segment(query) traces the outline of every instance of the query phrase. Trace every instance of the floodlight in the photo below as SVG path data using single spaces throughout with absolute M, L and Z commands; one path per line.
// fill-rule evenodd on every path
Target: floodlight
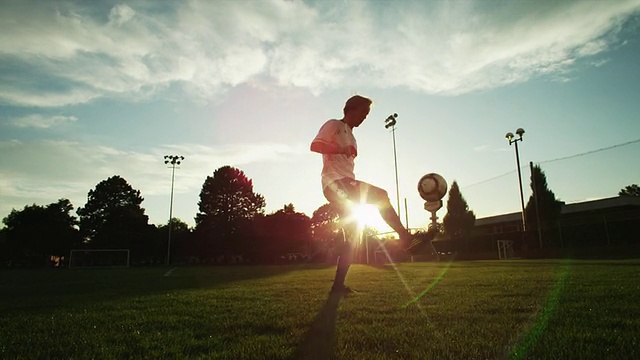
M 180 165 L 183 160 L 185 159 L 184 156 L 172 155 L 164 155 L 164 164 L 171 164 L 172 173 L 171 176 L 171 186 L 170 207 L 169 211 L 168 234 L 168 240 L 167 249 L 166 264 L 169 265 L 170 263 L 171 235 L 172 229 L 173 207 L 174 182 L 176 165 Z
M 505 138 L 509 141 L 511 141 L 513 139 L 514 135 L 513 133 L 509 132 L 505 135 Z

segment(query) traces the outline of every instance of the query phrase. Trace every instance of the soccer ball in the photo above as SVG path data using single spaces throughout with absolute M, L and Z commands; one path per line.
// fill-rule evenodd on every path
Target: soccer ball
M 446 195 L 448 188 L 446 180 L 440 175 L 435 173 L 430 173 L 425 175 L 419 180 L 418 185 L 418 191 L 420 195 L 425 201 L 432 202 L 439 201 Z

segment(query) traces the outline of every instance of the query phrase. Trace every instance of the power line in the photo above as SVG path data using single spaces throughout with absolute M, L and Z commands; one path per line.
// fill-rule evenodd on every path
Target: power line
M 547 160 L 539 162 L 539 164 L 548 163 L 565 160 L 583 156 L 603 151 L 636 143 L 640 142 L 640 139 L 635 139 L 637 140 L 634 140 L 619 144 L 607 147 L 589 151 L 569 156 L 554 159 L 550 160 Z
M 510 171 L 505 173 L 479 182 L 461 187 L 462 188 L 467 188 L 483 184 L 490 181 L 495 180 L 502 177 L 506 176 L 515 172 L 517 170 L 512 170 Z
M 640 139 L 630 141 L 610 146 L 572 155 L 549 160 L 545 160 L 537 163 L 542 164 L 560 161 L 584 156 L 616 148 L 621 147 L 640 142 Z M 462 188 L 467 188 L 483 184 L 511 174 L 515 172 L 515 170 L 511 170 L 511 171 L 483 180 L 482 181 L 461 187 Z

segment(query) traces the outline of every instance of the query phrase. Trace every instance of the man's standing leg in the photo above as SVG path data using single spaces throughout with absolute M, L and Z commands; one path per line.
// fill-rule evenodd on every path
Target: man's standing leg
M 351 243 L 349 242 L 346 234 L 343 234 L 343 240 L 340 245 L 339 254 L 338 258 L 336 271 L 334 280 L 332 288 L 332 292 L 340 292 L 345 291 L 346 287 L 344 283 L 349 269 L 352 261 Z
M 339 254 L 335 276 L 332 288 L 332 292 L 352 292 L 344 283 L 349 269 L 353 259 L 353 246 L 355 246 L 357 228 L 355 223 L 348 224 L 346 223 L 342 223 L 342 240 L 339 246 Z M 346 208 L 342 208 L 340 217 L 342 222 L 348 216 Z

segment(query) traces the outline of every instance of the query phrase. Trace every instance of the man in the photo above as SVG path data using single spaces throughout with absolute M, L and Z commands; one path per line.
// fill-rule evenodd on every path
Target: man
M 357 144 L 352 132 L 354 128 L 362 124 L 368 115 L 373 104 L 372 100 L 362 96 L 356 95 L 346 101 L 343 111 L 343 118 L 339 120 L 335 119 L 329 120 L 322 126 L 310 147 L 311 151 L 322 154 L 323 161 L 322 178 L 323 193 L 329 202 L 337 206 L 342 221 L 347 219 L 352 204 L 368 203 L 377 206 L 381 216 L 392 229 L 397 232 L 404 246 L 408 248 L 411 241 L 411 235 L 401 222 L 399 217 L 391 204 L 388 194 L 385 190 L 362 181 L 356 180 L 354 172 L 354 160 L 357 155 Z M 351 262 L 352 245 L 348 240 L 342 246 L 332 290 L 332 292 L 352 292 L 343 284 Z

